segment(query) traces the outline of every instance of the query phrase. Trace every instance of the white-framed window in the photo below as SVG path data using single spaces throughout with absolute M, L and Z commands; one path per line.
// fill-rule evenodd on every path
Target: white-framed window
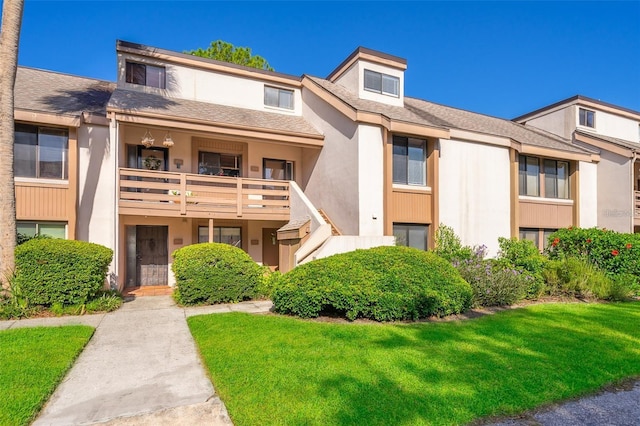
M 519 155 L 519 195 L 549 198 L 566 199 L 570 199 L 569 180 L 569 162 L 550 159 L 542 159 L 535 157 Z M 540 183 L 541 179 L 544 183 L 541 187 Z M 542 170 L 540 165 L 542 161 Z
M 241 227 L 213 227 L 213 242 L 226 244 L 241 248 L 242 236 L 242 231 Z M 208 226 L 198 226 L 198 243 L 205 243 L 209 241 L 209 230 Z
M 126 82 L 129 83 L 164 89 L 166 88 L 166 72 L 165 67 L 126 61 Z
M 17 221 L 16 224 L 17 233 L 32 237 L 37 235 L 63 239 L 66 239 L 66 223 L 62 222 L 44 222 L 22 221 Z
M 365 69 L 364 72 L 364 89 L 369 91 L 392 96 L 399 97 L 399 87 L 400 81 L 398 77 L 393 76 Z
M 595 128 L 595 111 L 589 110 L 583 108 L 579 108 L 579 125 L 582 126 L 586 127 Z
M 409 224 L 393 223 L 393 234 L 395 238 L 397 246 L 407 246 L 423 250 L 427 250 L 428 246 L 428 232 L 429 226 L 422 224 Z
M 427 145 L 425 139 L 421 139 L 398 136 L 393 136 L 393 183 L 410 185 L 423 186 L 427 186 L 427 172 L 426 167 Z
M 24 177 L 50 179 L 68 179 L 68 129 L 42 127 L 19 123 L 15 123 L 14 152 L 14 173 L 16 177 Z
M 264 89 L 264 105 L 269 106 L 292 110 L 294 109 L 294 92 L 293 90 L 278 88 L 277 87 L 265 86 Z

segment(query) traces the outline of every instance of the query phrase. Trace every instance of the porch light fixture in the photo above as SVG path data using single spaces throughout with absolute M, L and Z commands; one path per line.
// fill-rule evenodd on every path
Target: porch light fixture
M 143 137 L 142 138 L 141 143 L 146 147 L 144 148 L 148 148 L 152 145 L 153 145 L 155 140 L 148 129 L 147 129 Z
M 174 146 L 174 142 L 171 136 L 170 131 L 167 131 L 163 142 L 163 146 L 170 148 Z

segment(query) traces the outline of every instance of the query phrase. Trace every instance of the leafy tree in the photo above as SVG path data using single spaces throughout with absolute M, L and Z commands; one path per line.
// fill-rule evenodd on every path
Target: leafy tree
M 258 55 L 252 55 L 250 47 L 237 47 L 230 43 L 220 40 L 211 43 L 207 49 L 198 48 L 197 50 L 185 51 L 185 53 L 201 57 L 227 62 L 269 71 L 274 71 L 265 58 Z
M 2 21 L 0 31 L 0 207 L 0 284 L 13 272 L 15 264 L 16 228 L 15 184 L 13 167 L 14 151 L 14 91 L 17 68 L 19 38 L 24 5 L 24 0 L 3 0 Z

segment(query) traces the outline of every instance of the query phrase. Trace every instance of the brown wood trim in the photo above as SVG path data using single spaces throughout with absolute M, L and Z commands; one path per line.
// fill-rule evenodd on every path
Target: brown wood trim
M 307 77 L 303 78 L 303 86 L 324 101 L 336 109 L 352 121 L 381 126 L 393 132 L 409 134 L 416 137 L 426 138 L 431 137 L 449 139 L 449 129 L 440 128 L 393 120 L 383 114 L 367 111 L 358 110 L 340 99 Z
M 582 134 L 574 133 L 574 137 L 576 141 L 588 144 L 598 148 L 603 149 L 627 158 L 634 158 L 634 151 L 630 148 L 623 147 L 610 142 L 599 139 L 595 134 L 593 138 Z
M 265 129 L 253 128 L 238 126 L 227 126 L 221 123 L 212 123 L 200 120 L 182 120 L 178 118 L 165 116 L 158 114 L 142 114 L 138 113 L 135 116 L 124 113 L 116 113 L 116 120 L 125 123 L 136 123 L 151 126 L 167 127 L 211 134 L 217 134 L 225 136 L 236 136 L 242 138 L 251 138 L 270 142 L 289 143 L 305 147 L 316 147 L 321 148 L 324 144 L 324 135 L 310 135 L 281 132 L 271 132 Z
M 406 61 L 402 62 L 400 58 L 394 59 L 388 56 L 380 56 L 375 54 L 362 51 L 358 49 L 354 52 L 327 77 L 329 81 L 333 82 L 338 79 L 350 68 L 358 61 L 362 60 L 397 69 L 403 71 L 407 69 L 407 65 Z
M 511 216 L 511 238 L 519 238 L 519 185 L 518 181 L 519 175 L 519 171 L 518 154 L 516 150 L 512 148 L 509 152 L 510 156 L 510 194 Z
M 65 189 L 70 187 L 68 181 L 60 182 L 62 183 L 42 182 L 42 183 L 34 181 L 25 181 L 17 180 L 21 178 L 16 178 L 15 184 L 16 186 L 25 187 L 51 188 L 61 188 Z M 32 179 L 37 179 L 36 177 Z
M 572 172 L 570 175 L 570 195 L 574 202 L 573 205 L 573 226 L 580 226 L 580 179 L 579 162 L 575 161 L 570 163 L 570 168 Z
M 538 156 L 552 159 L 565 160 L 572 160 L 590 162 L 597 162 L 601 160 L 599 154 L 595 154 L 583 153 L 585 154 L 561 151 L 550 148 L 546 148 L 528 145 L 521 145 L 520 153 L 527 155 Z
M 382 133 L 383 137 L 383 144 L 384 148 L 383 155 L 383 173 L 384 177 L 383 188 L 383 198 L 384 220 L 383 230 L 385 236 L 393 236 L 393 223 L 391 213 L 391 207 L 390 202 L 392 191 L 392 182 L 393 178 L 392 173 L 392 162 L 393 148 L 391 135 L 389 131 L 383 129 Z
M 439 140 L 428 140 L 428 147 L 429 157 L 428 162 L 430 171 L 429 174 L 433 196 L 431 199 L 432 215 L 432 223 L 429 229 L 428 248 L 435 248 L 435 238 L 439 225 L 439 163 L 440 153 Z
M 70 127 L 79 127 L 81 123 L 81 120 L 79 116 L 73 116 L 63 115 L 33 111 L 16 109 L 14 112 L 15 118 L 14 116 L 15 121 L 21 121 L 40 124 Z
M 78 143 L 77 128 L 69 128 L 68 147 L 68 177 L 69 187 L 67 195 L 68 209 L 68 215 L 67 238 L 73 240 L 77 239 L 76 238 L 77 210 L 79 185 L 78 184 Z
M 429 187 L 429 189 L 415 189 L 397 186 L 392 184 L 392 188 L 393 192 L 400 193 L 410 193 L 423 194 L 427 194 L 431 195 L 433 192 L 433 187 Z M 433 182 L 430 172 L 428 172 L 429 176 L 428 177 L 429 182 Z M 428 159 L 427 167 L 432 168 L 432 165 Z

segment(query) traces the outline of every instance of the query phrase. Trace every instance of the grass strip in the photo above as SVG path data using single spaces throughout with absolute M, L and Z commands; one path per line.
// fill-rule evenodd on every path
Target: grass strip
M 47 327 L 0 330 L 0 425 L 27 425 L 33 420 L 94 333 L 93 327 L 83 326 L 66 326 L 64 327 Z
M 396 324 L 342 324 L 314 322 L 279 316 L 260 316 L 237 313 L 190 317 L 188 322 L 216 388 L 236 425 L 441 425 L 464 424 L 486 416 L 515 414 L 543 404 L 593 392 L 608 383 L 640 374 L 640 302 L 602 304 L 547 304 L 506 311 L 472 320 L 440 323 Z

